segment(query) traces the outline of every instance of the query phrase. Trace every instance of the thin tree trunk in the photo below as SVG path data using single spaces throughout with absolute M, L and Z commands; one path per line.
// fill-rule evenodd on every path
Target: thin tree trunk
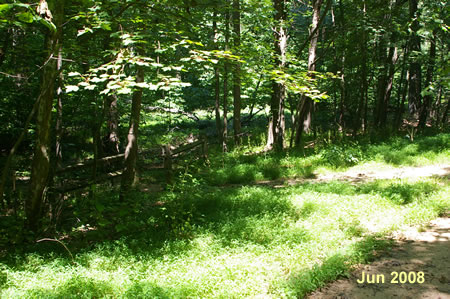
M 442 121 L 442 125 L 444 128 L 447 124 L 449 111 L 450 101 L 447 101 L 447 105 L 445 110 L 443 114 Z
M 50 163 L 50 154 L 49 145 L 50 129 L 51 113 L 54 96 L 54 85 L 57 75 L 57 60 L 53 58 L 58 57 L 59 46 L 62 30 L 62 22 L 64 11 L 62 1 L 57 3 L 53 0 L 46 1 L 41 0 L 39 6 L 40 14 L 46 16 L 51 21 L 51 15 L 50 11 L 53 11 L 54 19 L 57 29 L 53 32 L 49 32 L 46 41 L 46 48 L 49 54 L 43 69 L 39 107 L 38 106 L 36 128 L 37 126 L 36 142 L 32 164 L 30 194 L 26 201 L 25 210 L 27 221 L 27 225 L 30 230 L 37 231 L 40 225 L 40 221 L 42 214 L 42 205 L 44 201 L 44 191 L 47 185 Z
M 220 79 L 219 68 L 217 64 L 214 68 L 214 88 L 215 110 L 215 116 L 217 136 L 219 140 L 219 143 L 221 143 L 222 139 L 221 117 L 220 114 Z M 213 39 L 214 49 L 217 50 L 218 48 L 217 44 L 218 40 L 217 23 L 216 18 L 217 20 L 217 14 L 216 9 L 214 9 L 213 16 Z
M 418 112 L 421 105 L 421 90 L 422 92 L 421 83 L 421 68 L 420 61 L 416 58 L 413 57 L 410 62 L 409 75 L 409 86 L 408 101 L 409 113 L 415 117 L 416 117 Z M 410 18 L 412 21 L 410 38 L 409 43 L 409 53 L 419 53 L 421 50 L 420 42 L 421 43 L 420 37 L 417 32 L 418 32 L 420 26 L 417 19 L 418 7 L 418 0 L 409 0 L 409 8 Z
M 62 102 L 63 90 L 63 79 L 64 81 L 62 70 L 62 47 L 60 42 L 59 52 L 58 50 L 57 72 L 59 73 L 58 82 L 57 97 L 56 116 L 57 116 L 55 128 L 56 140 L 56 150 L 55 154 L 56 164 L 57 168 L 62 166 L 62 152 L 61 143 L 63 131 L 62 123 L 63 119 L 63 106 Z
M 240 62 L 236 61 L 233 64 L 233 129 L 235 146 L 241 144 L 241 139 L 239 136 L 241 129 L 241 77 L 241 67 Z M 232 14 L 233 26 L 233 30 L 234 52 L 239 55 L 240 42 L 241 38 L 240 25 L 240 0 L 233 0 L 233 10 Z
M 380 123 L 380 127 L 385 127 L 387 119 L 389 101 L 390 101 L 391 94 L 392 88 L 395 72 L 395 66 L 398 59 L 397 51 L 397 47 L 391 47 L 389 51 L 389 62 L 390 60 L 389 67 L 388 75 L 383 96 L 383 100 L 380 108 L 381 112 L 379 116 Z
M 4 39 L 2 48 L 0 48 L 0 66 L 2 66 L 6 56 L 6 54 L 10 45 L 11 37 L 11 28 L 8 28 L 6 32 L 6 34 L 5 39 Z
M 28 116 L 25 122 L 24 128 L 19 136 L 19 137 L 11 149 L 6 161 L 2 170 L 2 174 L 0 182 L 0 202 L 2 206 L 4 206 L 3 197 L 4 192 L 7 180 L 8 180 L 8 175 L 12 162 L 12 160 L 16 152 L 29 130 L 29 126 L 32 119 L 36 113 L 39 107 L 40 103 L 41 95 L 36 100 L 31 111 Z
M 363 110 L 367 95 L 367 41 L 366 22 L 366 4 L 363 0 L 363 15 L 362 38 L 361 47 L 360 47 L 362 55 L 361 62 L 361 82 L 360 99 L 357 110 L 357 115 L 354 123 L 353 136 L 355 137 L 357 134 L 359 129 L 362 127 L 364 132 L 365 127 L 364 124 Z
M 425 88 L 428 88 L 432 82 L 435 63 L 436 53 L 436 38 L 437 32 L 435 29 L 433 32 L 433 38 L 430 43 L 430 47 L 429 58 L 426 76 L 425 83 Z M 419 128 L 423 129 L 425 127 L 429 111 L 429 107 L 432 101 L 432 96 L 428 92 L 423 99 L 423 106 L 422 104 L 419 120 Z
M 229 67 L 229 63 L 226 59 L 224 63 L 223 87 L 223 122 L 222 143 L 222 147 L 224 153 L 228 151 L 227 145 L 228 129 L 228 122 L 227 118 L 228 110 L 228 81 Z M 225 16 L 225 51 L 229 51 L 229 44 L 230 32 L 229 30 L 230 24 L 229 1 L 230 0 L 226 0 Z
M 125 156 L 124 161 L 125 167 L 122 175 L 120 196 L 120 200 L 124 200 L 127 193 L 130 189 L 134 188 L 137 182 L 136 169 L 136 164 L 138 156 L 138 134 L 140 118 L 141 105 L 143 92 L 142 89 L 140 89 L 133 92 L 130 122 L 129 127 L 127 141 L 128 141 L 125 152 Z M 138 66 L 137 68 L 136 81 L 137 83 L 144 82 L 144 71 L 142 67 Z
M 434 124 L 439 125 L 440 115 L 439 117 L 440 111 L 441 102 L 442 92 L 442 85 L 438 83 L 438 92 L 435 103 L 434 102 L 433 108 L 430 113 L 430 117 L 434 120 L 433 123 L 436 123 Z
M 118 128 L 119 116 L 117 104 L 117 95 L 113 94 L 108 96 L 105 100 L 104 114 L 107 118 L 107 130 L 105 138 L 105 151 L 110 154 L 117 154 L 120 152 L 119 145 L 120 143 L 118 133 Z

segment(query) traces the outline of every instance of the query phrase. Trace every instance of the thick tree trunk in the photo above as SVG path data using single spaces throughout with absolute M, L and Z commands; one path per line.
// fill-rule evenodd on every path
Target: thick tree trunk
M 54 97 L 54 86 L 57 76 L 57 59 L 62 29 L 62 21 L 64 13 L 64 9 L 62 3 L 52 0 L 47 1 L 41 0 L 39 8 L 41 15 L 45 15 L 50 20 L 53 11 L 53 16 L 57 29 L 53 32 L 49 32 L 46 39 L 46 48 L 49 55 L 44 65 L 41 86 L 40 98 L 37 116 L 36 129 L 37 127 L 36 142 L 32 164 L 30 194 L 26 201 L 25 210 L 27 221 L 27 225 L 30 230 L 37 231 L 40 225 L 40 220 L 42 216 L 42 205 L 44 201 L 44 191 L 47 185 L 50 163 L 50 151 L 49 147 L 50 127 L 52 106 Z
M 419 59 L 412 55 L 410 62 L 409 73 L 409 86 L 408 101 L 409 113 L 415 117 L 416 117 L 418 112 L 421 105 L 421 90 L 422 92 L 421 83 L 421 67 Z M 417 33 L 419 29 L 419 21 L 417 20 L 418 6 L 418 0 L 409 0 L 409 8 L 410 18 L 412 21 L 411 29 L 412 29 L 409 42 L 409 50 L 408 52 L 413 54 L 421 51 L 420 41 L 420 37 Z
M 236 61 L 233 64 L 233 130 L 235 146 L 241 144 L 241 139 L 239 136 L 241 129 L 241 77 L 241 67 L 240 62 Z M 240 25 L 240 0 L 233 0 L 233 8 L 232 18 L 233 22 L 234 52 L 239 55 L 240 42 L 241 38 Z
M 429 59 L 428 64 L 425 82 L 425 86 L 427 89 L 432 82 L 435 63 L 436 53 L 436 37 L 437 33 L 436 29 L 433 33 L 433 38 L 430 43 Z M 419 120 L 419 126 L 422 130 L 425 127 L 429 111 L 430 105 L 432 101 L 432 96 L 428 92 L 423 99 L 423 104 L 421 108 Z
M 285 129 L 284 110 L 286 92 L 286 88 L 284 84 L 273 81 L 272 84 L 271 111 L 271 115 L 273 142 L 269 141 L 270 133 L 269 135 L 267 144 L 269 148 L 273 148 L 278 151 L 284 149 L 284 133 Z M 275 64 L 281 71 L 285 66 L 286 61 L 287 35 L 285 26 L 286 18 L 286 12 L 284 0 L 273 0 L 273 4 L 275 11 L 275 25 L 273 29 L 274 35 L 274 42 Z
M 297 109 L 297 116 L 295 124 L 295 146 L 303 149 L 303 139 L 302 141 L 303 131 L 309 133 L 311 129 L 312 119 L 312 115 L 314 107 L 314 103 L 313 100 L 305 96 L 301 97 L 300 109 Z M 309 75 L 313 80 L 315 76 L 314 72 L 316 69 L 316 57 L 317 45 L 319 33 L 318 27 L 320 24 L 320 12 L 323 1 L 321 0 L 314 0 L 313 3 L 313 10 L 312 25 L 310 29 L 310 33 L 311 37 L 310 41 L 308 57 L 308 67 Z M 331 1 L 328 1 L 324 14 L 325 15 L 331 5 Z
M 141 105 L 143 92 L 142 89 L 140 89 L 133 92 L 130 122 L 129 127 L 127 140 L 127 144 L 125 152 L 124 165 L 124 170 L 122 175 L 120 197 L 122 201 L 124 200 L 127 192 L 134 187 L 137 181 L 136 170 L 136 164 L 138 156 L 138 134 L 140 118 Z M 142 67 L 137 67 L 136 81 L 137 83 L 144 82 L 144 71 Z

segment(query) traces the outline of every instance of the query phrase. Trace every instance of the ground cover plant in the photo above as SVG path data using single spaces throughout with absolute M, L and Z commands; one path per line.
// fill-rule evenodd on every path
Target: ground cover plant
M 443 1 L 307 0 L 165 0 L 151 1 L 49 0 L 29 1 L 1 0 L 0 15 L 0 298 L 101 298 L 168 298 L 301 297 L 330 280 L 347 275 L 354 265 L 368 261 L 390 246 L 389 233 L 405 225 L 425 222 L 448 209 L 449 133 L 449 93 L 448 8 Z
M 279 155 L 247 155 L 241 152 L 231 152 L 225 156 L 211 158 L 237 160 L 236 166 L 244 165 L 242 169 L 227 164 L 222 173 L 231 180 L 217 181 L 219 171 L 209 168 L 180 171 L 176 185 L 157 194 L 137 192 L 125 203 L 120 202 L 115 191 L 97 193 L 94 204 L 74 206 L 77 225 L 61 239 L 68 249 L 58 242 L 46 241 L 2 253 L 0 284 L 2 298 L 26 297 L 65 298 L 142 297 L 179 298 L 188 297 L 219 298 L 264 296 L 293 298 L 300 297 L 330 281 L 347 275 L 354 265 L 369 262 L 384 249 L 390 248 L 388 233 L 405 225 L 424 223 L 449 208 L 450 186 L 446 177 L 380 179 L 356 183 L 343 180 L 315 181 L 311 175 L 299 176 L 311 179 L 291 186 L 278 179 L 292 177 L 289 165 L 311 165 L 312 169 L 337 173 L 345 169 L 370 165 L 373 171 L 383 165 L 388 168 L 400 165 L 384 158 L 396 152 L 409 151 L 410 157 L 404 165 L 419 165 L 449 162 L 448 149 L 444 146 L 448 133 L 417 140 L 418 146 L 411 147 L 411 142 L 400 138 L 360 148 L 361 160 L 346 166 L 330 164 L 319 157 L 329 154 L 330 147 L 326 146 L 309 156 L 287 154 Z M 254 185 L 259 179 L 279 181 L 280 186 Z M 281 169 L 279 173 L 269 171 L 275 164 Z M 240 177 L 233 182 L 232 174 Z M 387 144 L 393 144 L 386 153 Z M 334 145 L 330 152 L 336 153 Z

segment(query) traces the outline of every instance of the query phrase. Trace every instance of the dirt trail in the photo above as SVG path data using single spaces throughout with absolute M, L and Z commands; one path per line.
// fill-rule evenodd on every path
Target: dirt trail
M 396 244 L 393 250 L 387 253 L 380 259 L 372 264 L 361 266 L 351 274 L 351 278 L 338 280 L 311 294 L 306 298 L 335 299 L 353 299 L 378 298 L 382 299 L 397 298 L 434 298 L 450 299 L 450 219 L 447 215 L 430 222 L 423 232 L 418 232 L 417 228 L 410 228 L 405 231 L 395 233 Z M 407 283 L 418 279 L 422 271 L 424 283 Z M 379 275 L 378 284 L 376 278 L 373 283 L 368 283 L 367 274 L 372 282 L 373 274 Z M 395 275 L 392 271 L 400 274 L 397 279 L 399 283 L 392 283 Z M 410 275 L 410 281 L 406 276 L 402 272 Z M 406 279 L 406 283 L 400 283 L 401 279 Z M 362 281 L 363 271 L 366 278 Z M 381 275 L 386 279 L 383 284 Z
M 437 165 L 430 165 L 418 167 L 403 167 L 391 169 L 373 170 L 366 171 L 356 170 L 350 169 L 349 171 L 337 173 L 333 173 L 320 175 L 316 178 L 321 181 L 334 180 L 345 180 L 355 182 L 379 179 L 413 178 L 437 176 L 450 176 L 450 165 Z
M 417 227 L 413 227 L 394 233 L 395 245 L 393 250 L 385 254 L 382 258 L 370 265 L 363 265 L 353 272 L 350 278 L 338 280 L 311 294 L 306 298 L 335 299 L 344 299 L 377 298 L 383 299 L 396 298 L 434 298 L 450 299 L 450 214 L 441 218 L 431 221 L 427 227 L 419 232 Z M 449 178 L 450 172 L 450 165 L 431 165 L 422 167 L 405 167 L 393 169 L 375 170 L 365 172 L 350 170 L 346 172 L 326 174 L 317 177 L 317 181 L 342 180 L 358 183 L 378 179 L 413 178 L 437 176 Z M 423 273 L 424 283 L 408 283 L 417 278 Z M 393 271 L 398 274 L 397 283 L 393 283 L 394 276 Z M 406 283 L 399 283 L 405 279 L 405 274 L 410 276 L 410 281 L 406 276 Z M 368 283 L 367 276 L 371 282 L 375 277 L 374 283 Z M 363 273 L 366 278 L 362 281 Z M 379 277 L 378 284 L 376 278 Z M 382 277 L 385 279 L 383 284 Z
M 317 175 L 313 178 L 265 180 L 259 181 L 249 185 L 255 185 L 270 186 L 276 188 L 281 188 L 294 185 L 308 183 L 323 183 L 334 180 L 346 181 L 352 183 L 362 183 L 379 179 L 414 179 L 422 177 L 433 177 L 433 176 L 450 178 L 450 164 L 436 164 L 432 165 L 415 167 L 406 167 L 364 170 L 358 169 L 350 169 L 344 172 L 331 172 Z M 232 184 L 225 187 L 242 185 L 240 184 Z

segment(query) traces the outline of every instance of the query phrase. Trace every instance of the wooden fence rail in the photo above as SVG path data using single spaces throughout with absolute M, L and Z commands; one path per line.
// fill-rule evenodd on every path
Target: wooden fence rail
M 173 159 L 181 156 L 187 152 L 201 146 L 202 158 L 206 161 L 208 158 L 208 152 L 207 139 L 203 137 L 199 139 L 199 140 L 173 148 L 169 145 L 165 145 L 160 148 L 153 148 L 140 151 L 140 155 L 151 154 L 162 158 L 163 167 L 155 167 L 154 170 L 160 169 L 166 171 L 166 182 L 171 184 L 173 176 Z M 91 159 L 83 162 L 63 167 L 55 170 L 55 176 L 59 177 L 64 174 L 91 168 L 104 165 L 112 165 L 118 163 L 122 163 L 126 155 L 122 153 L 114 156 L 110 156 L 95 160 Z M 122 176 L 123 167 L 119 167 L 121 168 L 111 172 L 106 172 L 97 176 L 96 174 L 90 180 L 73 184 L 63 184 L 60 186 L 51 188 L 52 192 L 63 193 L 80 189 L 111 179 Z

